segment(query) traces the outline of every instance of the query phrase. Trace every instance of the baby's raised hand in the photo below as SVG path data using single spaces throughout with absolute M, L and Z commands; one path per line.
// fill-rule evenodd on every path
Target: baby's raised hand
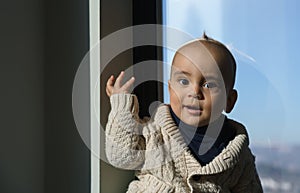
M 133 77 L 127 81 L 124 85 L 122 85 L 122 81 L 124 77 L 124 71 L 122 71 L 116 79 L 116 81 L 113 75 L 108 79 L 106 86 L 106 92 L 109 97 L 114 94 L 124 93 L 128 93 L 129 91 L 129 89 L 133 84 L 135 80 L 134 77 Z

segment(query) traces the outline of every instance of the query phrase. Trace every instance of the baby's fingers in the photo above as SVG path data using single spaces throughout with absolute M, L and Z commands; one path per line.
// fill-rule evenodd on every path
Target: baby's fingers
M 135 80 L 135 78 L 133 77 L 127 81 L 121 88 L 121 89 L 127 93 L 129 92 L 130 88 L 133 84 Z
M 115 82 L 114 87 L 118 89 L 121 88 L 122 81 L 124 77 L 124 71 L 121 71 L 121 72 L 117 78 Z
M 114 77 L 115 76 L 111 75 L 107 82 L 107 86 L 106 84 L 107 87 L 112 86 L 114 86 Z
M 111 76 L 110 77 L 107 82 L 106 87 L 106 92 L 109 97 L 110 97 L 113 91 L 114 83 L 114 76 L 113 75 Z

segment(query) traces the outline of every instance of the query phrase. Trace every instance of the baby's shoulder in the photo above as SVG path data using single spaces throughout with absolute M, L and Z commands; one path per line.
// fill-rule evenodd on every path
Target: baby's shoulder
M 163 133 L 163 130 L 170 125 L 171 119 L 172 119 L 170 113 L 169 108 L 170 107 L 166 104 L 161 103 L 155 110 L 154 109 L 151 113 L 150 117 L 147 117 L 143 118 L 143 133 L 149 135 L 157 135 Z
M 246 127 L 241 123 L 235 120 L 227 118 L 225 127 L 229 127 L 235 130 L 237 136 L 238 135 L 243 134 L 247 136 L 248 138 L 248 135 Z

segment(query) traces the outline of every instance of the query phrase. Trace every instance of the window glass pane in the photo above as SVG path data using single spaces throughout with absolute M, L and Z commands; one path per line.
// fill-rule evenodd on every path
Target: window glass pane
M 299 74 L 300 70 L 299 43 L 300 25 L 299 21 L 300 15 L 299 9 L 300 1 L 294 0 L 280 0 L 276 1 L 268 0 L 261 1 L 257 0 L 248 1 L 230 0 L 225 1 L 215 0 L 203 0 L 199 1 L 191 0 L 167 0 L 164 5 L 164 24 L 190 34 L 193 38 L 201 37 L 204 31 L 211 37 L 224 43 L 232 52 L 237 62 L 237 77 L 235 87 L 238 91 L 239 97 L 234 109 L 228 116 L 246 125 L 250 136 L 251 144 L 257 156 L 258 164 L 265 160 L 269 167 L 276 165 L 274 172 L 280 170 L 280 178 L 274 178 L 270 181 L 265 181 L 264 188 L 274 189 L 270 184 L 274 179 L 277 184 L 287 182 L 286 187 L 281 185 L 277 191 L 281 192 L 285 191 L 292 192 L 300 189 L 299 185 L 291 183 L 300 179 L 300 156 L 295 156 L 295 151 L 300 151 L 293 147 L 300 142 L 299 138 L 300 134 L 298 114 L 300 93 L 298 88 L 300 83 Z M 171 63 L 174 52 L 165 49 L 164 58 L 167 63 Z M 165 83 L 169 77 L 169 65 L 165 66 Z M 165 102 L 169 103 L 167 85 L 165 85 Z M 298 172 L 292 179 L 291 170 Z M 293 160 L 288 158 L 293 155 Z M 283 187 L 288 189 L 283 191 Z

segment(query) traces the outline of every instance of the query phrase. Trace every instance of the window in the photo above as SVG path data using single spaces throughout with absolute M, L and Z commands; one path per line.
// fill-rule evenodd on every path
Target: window
M 242 122 L 247 126 L 251 141 L 251 145 L 255 154 L 265 190 L 269 192 L 291 192 L 299 190 L 300 167 L 295 163 L 300 161 L 300 157 L 296 156 L 292 159 L 287 159 L 296 153 L 294 145 L 299 143 L 298 115 L 297 111 L 300 107 L 298 100 L 300 93 L 296 88 L 300 81 L 297 77 L 300 70 L 298 53 L 300 25 L 298 21 L 300 14 L 297 10 L 300 4 L 297 0 L 287 1 L 282 0 L 276 1 L 239 1 L 235 0 L 223 1 L 214 0 L 194 1 L 167 0 L 164 5 L 164 24 L 188 34 L 194 38 L 201 37 L 204 31 L 210 36 L 226 44 L 234 55 L 237 61 L 237 73 L 236 88 L 239 94 L 239 98 L 233 111 L 229 116 Z M 165 49 L 164 58 L 169 64 L 175 52 Z M 168 93 L 165 86 L 164 93 L 165 102 L 168 102 Z M 165 83 L 169 77 L 168 70 L 168 65 L 165 71 Z M 297 175 L 293 178 L 291 172 L 297 170 Z M 166 45 L 170 44 L 167 37 Z M 171 35 L 166 32 L 165 36 Z

